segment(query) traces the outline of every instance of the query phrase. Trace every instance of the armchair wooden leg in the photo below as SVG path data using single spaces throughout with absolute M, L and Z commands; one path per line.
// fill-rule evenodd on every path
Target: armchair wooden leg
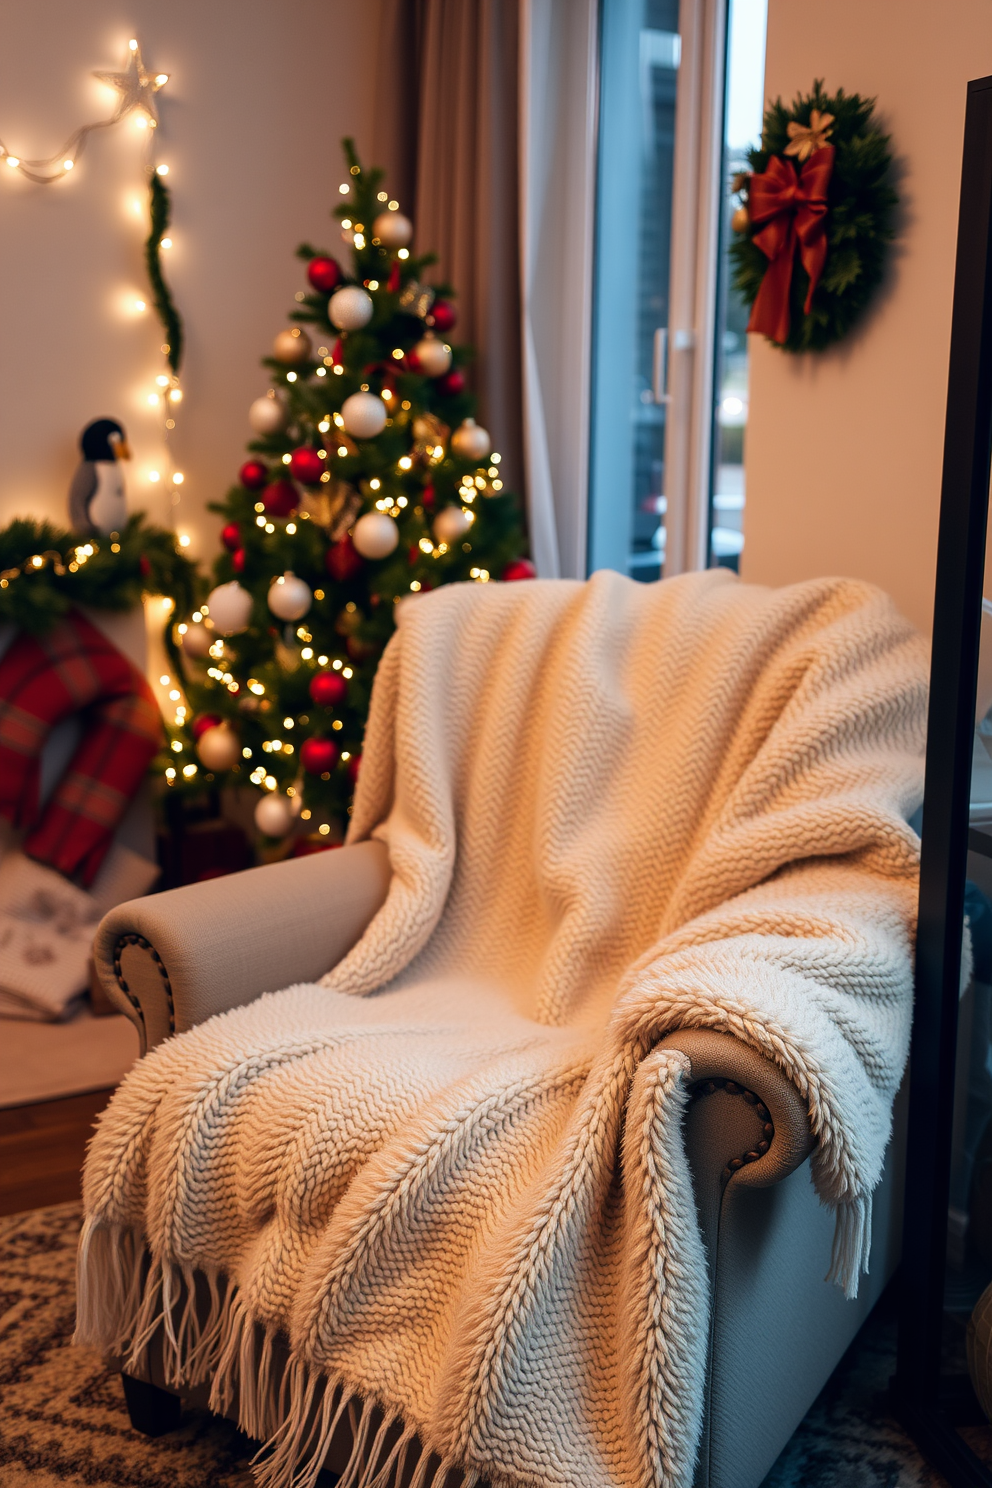
M 121 1377 L 128 1414 L 133 1429 L 149 1437 L 159 1437 L 179 1428 L 181 1416 L 181 1400 L 179 1396 L 141 1379 L 122 1373 Z

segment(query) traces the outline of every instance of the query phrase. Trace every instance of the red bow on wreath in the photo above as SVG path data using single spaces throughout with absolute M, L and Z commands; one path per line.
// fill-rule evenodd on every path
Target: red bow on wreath
M 750 177 L 748 208 L 751 223 L 762 228 L 754 234 L 753 241 L 770 260 L 753 306 L 747 330 L 762 333 L 780 345 L 787 340 L 790 329 L 790 293 L 796 245 L 810 282 L 803 309 L 807 315 L 827 257 L 825 222 L 827 206 L 826 195 L 834 161 L 835 148 L 828 144 L 814 151 L 798 171 L 782 157 L 773 155 L 765 172 Z

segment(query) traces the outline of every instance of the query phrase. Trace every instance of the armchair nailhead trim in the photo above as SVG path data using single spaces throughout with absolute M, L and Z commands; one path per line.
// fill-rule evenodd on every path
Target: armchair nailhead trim
M 149 953 L 160 975 L 168 1004 L 170 1034 L 175 1032 L 175 1014 L 171 985 L 167 971 L 158 953 L 148 940 L 135 933 L 129 933 L 119 938 L 114 948 L 113 966 L 117 984 L 136 1010 L 144 1028 L 145 1022 L 143 1011 L 138 1000 L 131 991 L 122 973 L 121 959 L 124 948 L 130 945 L 136 945 Z
M 694 1101 L 721 1090 L 728 1094 L 738 1096 L 753 1107 L 763 1127 L 763 1137 L 753 1149 L 740 1156 L 730 1159 L 721 1175 L 726 1180 L 744 1166 L 756 1162 L 767 1153 L 774 1136 L 774 1128 L 769 1111 L 756 1094 L 730 1079 L 716 1078 L 698 1082 L 691 1087 L 690 1099 Z

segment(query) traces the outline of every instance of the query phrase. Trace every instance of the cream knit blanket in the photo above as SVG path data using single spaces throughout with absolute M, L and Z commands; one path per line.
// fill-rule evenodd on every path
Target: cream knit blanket
M 449 1468 L 506 1488 L 684 1488 L 691 1482 L 701 1418 L 708 1321 L 707 1272 L 682 1140 L 687 1061 L 658 1042 L 680 1026 L 726 1030 L 777 1062 L 807 1100 L 817 1138 L 813 1182 L 837 1217 L 834 1275 L 852 1292 L 867 1255 L 871 1192 L 879 1178 L 908 1040 L 918 841 L 905 821 L 921 800 L 926 670 L 922 644 L 883 596 L 861 583 L 827 579 L 773 592 L 717 571 L 644 586 L 604 571 L 589 581 L 453 587 L 407 602 L 378 672 L 350 841 L 376 836 L 388 843 L 394 877 L 387 901 L 353 951 L 317 986 L 296 986 L 220 1016 L 156 1049 L 124 1082 L 101 1123 L 86 1165 L 78 1338 L 140 1357 L 164 1320 L 166 1366 L 175 1382 L 212 1379 L 215 1409 L 237 1398 L 242 1426 L 271 1443 L 258 1476 L 266 1484 L 312 1483 L 321 1454 L 348 1413 L 357 1439 L 345 1487 L 385 1482 L 417 1436 L 424 1445 L 414 1482 L 442 1484 Z M 269 1386 L 288 1348 L 281 1394 Z

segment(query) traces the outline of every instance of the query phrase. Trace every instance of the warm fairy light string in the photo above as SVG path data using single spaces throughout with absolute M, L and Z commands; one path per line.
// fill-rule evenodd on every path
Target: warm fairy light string
M 134 114 L 136 127 L 146 130 L 150 157 L 154 130 L 159 124 L 157 95 L 170 79 L 167 73 L 150 73 L 144 66 L 139 41 L 132 37 L 128 43 L 128 53 L 123 71 L 95 71 L 93 75 L 101 82 L 118 90 L 117 108 L 110 117 L 81 127 L 72 134 L 60 150 L 46 159 L 28 159 L 15 155 L 0 139 L 0 160 L 10 169 L 41 185 L 48 185 L 65 178 L 71 173 L 84 150 L 89 134 L 96 130 L 111 127 Z M 154 389 L 146 394 L 147 406 L 161 410 L 163 443 L 165 448 L 164 475 L 171 488 L 170 503 L 175 526 L 184 472 L 175 469 L 171 456 L 170 437 L 175 427 L 175 415 L 183 396 L 178 374 L 171 369 L 156 376 Z M 149 157 L 148 169 L 164 179 L 170 172 L 166 164 L 154 165 Z M 149 308 L 146 299 L 136 297 L 132 307 L 141 315 Z M 163 471 L 153 468 L 147 477 L 154 486 L 162 479 Z M 191 539 L 185 534 L 177 534 L 179 547 L 188 547 Z M 162 237 L 159 245 L 167 250 L 173 245 L 170 237 Z M 162 353 L 167 359 L 171 348 L 163 342 Z M 3 576 L 8 580 L 19 571 L 10 570 Z M 139 212 L 144 209 L 136 203 Z
M 47 185 L 64 179 L 74 168 L 85 147 L 89 134 L 96 130 L 113 126 L 136 110 L 142 111 L 139 126 L 154 129 L 158 123 L 156 95 L 169 80 L 168 73 L 150 74 L 144 69 L 138 42 L 133 38 L 128 42 L 129 54 L 124 72 L 119 73 L 96 71 L 93 76 L 117 89 L 120 95 L 116 109 L 111 117 L 82 126 L 73 133 L 59 151 L 45 159 L 27 159 L 14 155 L 0 139 L 0 159 L 11 169 L 17 171 L 37 184 Z

